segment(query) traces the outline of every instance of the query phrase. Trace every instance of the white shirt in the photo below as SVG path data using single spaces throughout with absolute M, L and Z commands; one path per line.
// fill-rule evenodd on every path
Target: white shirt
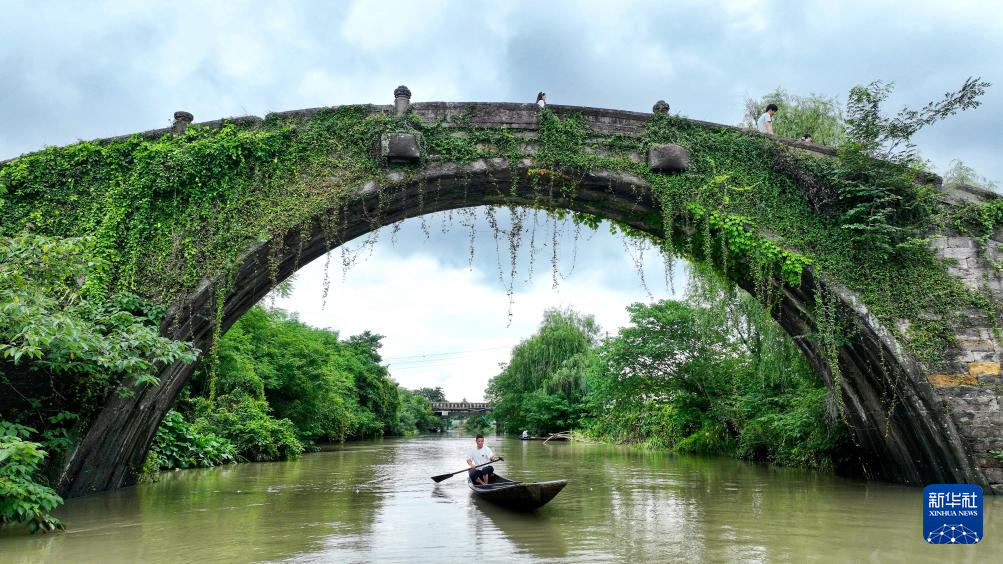
M 493 455 L 491 448 L 486 445 L 483 448 L 479 449 L 475 447 L 471 449 L 468 458 L 473 461 L 475 466 L 490 462 Z
M 546 105 L 546 103 L 544 99 L 541 99 L 537 101 L 537 103 L 540 108 L 544 108 Z
M 766 125 L 768 123 L 772 123 L 773 118 L 768 112 L 763 113 L 757 121 L 758 130 L 762 132 L 767 132 Z

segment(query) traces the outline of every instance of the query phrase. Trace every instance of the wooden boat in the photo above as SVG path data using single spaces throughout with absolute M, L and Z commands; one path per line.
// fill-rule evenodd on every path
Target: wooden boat
M 510 480 L 497 474 L 492 474 L 490 484 L 483 485 L 475 484 L 468 478 L 467 482 L 470 489 L 482 499 L 512 509 L 524 511 L 531 511 L 543 506 L 556 496 L 567 484 L 566 480 L 526 483 Z

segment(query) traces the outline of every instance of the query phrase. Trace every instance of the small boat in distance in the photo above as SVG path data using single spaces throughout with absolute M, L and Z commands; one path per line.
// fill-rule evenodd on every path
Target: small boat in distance
M 470 489 L 482 499 L 511 509 L 523 511 L 531 511 L 543 506 L 556 496 L 567 484 L 566 480 L 526 483 L 510 480 L 497 474 L 492 474 L 490 482 L 485 485 L 474 484 L 468 477 L 467 483 Z
M 571 438 L 569 434 L 565 433 L 558 433 L 554 434 L 552 433 L 547 436 L 533 436 L 526 434 L 520 436 L 521 441 L 522 440 L 555 441 L 567 441 Z

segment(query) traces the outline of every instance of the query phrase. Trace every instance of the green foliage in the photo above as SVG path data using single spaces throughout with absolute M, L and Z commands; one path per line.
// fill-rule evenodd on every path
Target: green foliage
M 401 401 L 397 385 L 389 377 L 386 367 L 381 364 L 382 360 L 378 352 L 382 336 L 365 331 L 361 334 L 350 337 L 346 343 L 346 349 L 353 354 L 341 358 L 341 366 L 352 373 L 355 378 L 355 386 L 356 400 L 364 416 L 359 419 L 359 424 L 355 431 L 358 437 L 380 436 L 395 433 Z
M 440 418 L 433 413 L 429 399 L 421 392 L 430 388 L 413 391 L 398 387 L 398 391 L 400 398 L 400 408 L 398 422 L 394 434 L 407 435 L 424 432 L 443 427 Z M 442 388 L 436 388 L 440 393 Z
M 793 139 L 800 139 L 803 134 L 813 135 L 813 143 L 834 147 L 840 145 L 846 138 L 846 128 L 842 108 L 835 98 L 812 94 L 808 96 L 798 96 L 790 94 L 780 87 L 757 100 L 746 98 L 745 103 L 745 111 L 741 125 L 754 130 L 757 126 L 757 120 L 765 111 L 766 105 L 773 103 L 779 107 L 773 121 L 774 134 Z
M 196 433 L 180 413 L 171 409 L 166 415 L 155 435 L 144 469 L 146 473 L 162 470 L 209 467 L 236 462 L 237 453 L 234 445 L 227 440 L 213 433 Z
M 255 307 L 245 314 L 220 341 L 216 370 L 199 368 L 178 408 L 194 423 L 188 425 L 181 414 L 171 412 L 160 427 L 148 467 L 185 467 L 205 465 L 202 461 L 230 451 L 224 447 L 231 443 L 239 460 L 267 461 L 294 458 L 305 449 L 303 445 L 317 441 L 336 441 L 386 435 L 405 435 L 441 426 L 424 397 L 400 388 L 389 377 L 378 352 L 382 337 L 368 332 L 341 341 L 336 332 L 308 327 L 286 312 Z
M 486 394 L 500 429 L 517 432 L 528 430 L 533 434 L 562 431 L 577 425 L 585 389 L 586 372 L 594 359 L 592 349 L 598 337 L 599 327 L 592 316 L 584 316 L 572 310 L 551 309 L 546 312 L 538 333 L 514 347 L 511 361 L 500 374 L 490 380 Z
M 493 424 L 492 418 L 488 415 L 478 415 L 467 418 L 464 424 L 464 431 L 469 434 L 473 435 L 480 434 L 485 434 L 491 432 Z
M 589 374 L 586 433 L 601 439 L 671 448 L 680 452 L 731 455 L 785 465 L 831 468 L 831 453 L 846 432 L 839 423 L 830 423 L 826 415 L 827 392 L 799 352 L 753 296 L 736 292 L 711 273 L 696 271 L 697 276 L 691 284 L 691 304 L 664 300 L 650 305 L 634 304 L 628 308 L 632 324 L 598 347 L 599 362 Z
M 431 387 L 423 387 L 413 391 L 415 393 L 425 398 L 430 402 L 447 402 L 444 391 L 441 387 L 429 388 Z
M 967 202 L 953 209 L 951 215 L 947 219 L 948 224 L 962 234 L 974 238 L 977 244 L 982 258 L 990 261 L 990 254 L 988 250 L 989 239 L 995 232 L 998 226 L 1003 225 L 1003 200 L 996 200 L 991 202 Z M 1003 265 L 992 264 L 997 271 L 1003 270 Z
M 942 100 L 933 102 L 918 110 L 905 108 L 893 117 L 883 116 L 881 106 L 893 89 L 893 83 L 875 81 L 866 86 L 854 86 L 848 95 L 846 124 L 849 138 L 867 155 L 901 164 L 914 164 L 918 157 L 914 146 L 911 142 L 912 137 L 923 128 L 964 110 L 977 108 L 981 103 L 980 98 L 991 83 L 969 77 L 957 92 L 946 93 Z
M 50 488 L 39 482 L 39 466 L 46 455 L 40 444 L 24 440 L 34 429 L 0 420 L 0 525 L 12 523 L 27 523 L 29 530 L 33 533 L 39 531 L 46 532 L 63 528 L 62 523 L 49 513 L 64 501 Z
M 258 462 L 295 459 L 303 452 L 304 447 L 296 435 L 296 428 L 289 419 L 276 419 L 269 414 L 267 402 L 239 393 L 218 396 L 212 403 L 206 400 L 196 403 L 196 419 L 190 428 L 192 434 L 206 436 L 214 434 L 232 444 L 236 451 L 237 457 L 243 460 Z
M 930 229 L 930 220 L 934 212 L 933 188 L 920 181 L 920 161 L 911 139 L 921 129 L 958 112 L 979 107 L 981 97 L 990 83 L 969 78 L 957 92 L 946 94 L 940 102 L 932 102 L 920 110 L 905 108 L 894 117 L 882 116 L 882 105 L 894 85 L 876 81 L 867 86 L 856 86 L 851 89 L 847 104 L 847 120 L 848 140 L 840 147 L 838 163 L 835 170 L 840 202 L 840 223 L 857 245 L 885 259 L 900 253 L 914 251 L 925 246 L 921 235 Z
M 125 384 L 147 384 L 155 382 L 157 367 L 177 361 L 193 362 L 197 351 L 191 345 L 161 337 L 158 331 L 163 309 L 128 292 L 103 295 L 88 291 L 87 282 L 101 270 L 101 262 L 92 256 L 90 238 L 61 238 L 22 232 L 12 237 L 0 237 L 0 385 L 6 385 L 5 417 L 41 430 L 32 438 L 55 456 L 70 449 L 80 429 L 87 425 L 99 402 L 111 392 L 126 393 Z M 26 393 L 13 385 L 16 377 Z
M 91 385 L 101 386 L 108 383 L 117 383 L 129 377 L 140 383 L 155 382 L 155 367 L 158 363 L 193 362 L 196 351 L 189 345 L 159 337 L 159 311 L 131 294 L 120 294 L 105 300 L 96 298 L 84 291 L 84 281 L 100 270 L 99 264 L 88 257 L 88 239 L 62 239 L 22 233 L 14 237 L 0 239 L 0 277 L 4 282 L 0 287 L 0 356 L 18 363 L 32 361 L 35 369 L 88 377 Z
M 943 176 L 943 182 L 945 186 L 952 186 L 963 185 L 970 186 L 990 191 L 997 191 L 999 187 L 998 183 L 980 175 L 975 169 L 967 165 L 963 161 L 955 159 L 951 162 L 948 170 Z
M 866 146 L 851 140 L 839 148 L 840 156 L 836 170 L 840 209 L 839 222 L 850 238 L 861 250 L 885 259 L 923 249 L 926 242 L 920 237 L 930 229 L 930 221 L 934 213 L 935 193 L 932 186 L 920 183 L 918 171 L 903 165 L 874 160 L 868 153 Z
M 193 380 L 193 395 L 209 399 L 221 395 L 241 395 L 265 402 L 277 418 L 290 420 L 302 442 L 332 441 L 416 432 L 418 423 L 425 425 L 427 404 L 411 403 L 408 414 L 401 414 L 404 395 L 389 377 L 378 352 L 381 337 L 367 332 L 342 341 L 335 332 L 309 327 L 283 311 L 255 307 L 245 314 L 222 339 L 218 351 L 219 362 L 214 372 L 200 370 Z M 413 425 L 401 428 L 401 417 L 413 419 Z

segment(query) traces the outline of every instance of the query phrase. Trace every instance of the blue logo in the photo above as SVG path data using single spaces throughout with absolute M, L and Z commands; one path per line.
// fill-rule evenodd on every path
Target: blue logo
M 934 484 L 926 487 L 923 494 L 924 502 L 923 517 L 924 537 L 929 544 L 975 544 L 983 540 L 983 507 L 982 490 L 979 486 L 970 484 Z

